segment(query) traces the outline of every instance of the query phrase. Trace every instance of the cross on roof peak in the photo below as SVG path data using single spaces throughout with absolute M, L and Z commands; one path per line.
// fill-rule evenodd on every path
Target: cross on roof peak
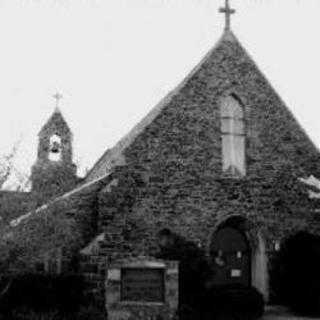
M 225 30 L 227 31 L 231 30 L 230 29 L 231 22 L 230 21 L 231 15 L 235 13 L 236 11 L 235 9 L 231 8 L 229 4 L 229 0 L 225 0 L 225 6 L 220 8 L 219 11 L 220 13 L 224 13 L 225 15 Z
M 56 109 L 59 109 L 59 102 L 63 97 L 63 95 L 58 92 L 56 92 L 53 96 L 53 97 L 56 101 Z

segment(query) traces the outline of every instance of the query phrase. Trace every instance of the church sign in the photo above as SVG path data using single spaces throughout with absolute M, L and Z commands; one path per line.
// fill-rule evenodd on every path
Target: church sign
M 121 268 L 121 301 L 152 302 L 164 302 L 164 268 Z
M 108 269 L 106 283 L 106 306 L 108 311 L 109 319 L 113 320 L 117 319 L 141 319 L 141 320 L 154 318 L 160 315 L 163 320 L 172 319 L 177 309 L 178 303 L 178 263 L 173 261 L 164 261 L 151 258 L 141 257 L 119 260 L 111 264 Z

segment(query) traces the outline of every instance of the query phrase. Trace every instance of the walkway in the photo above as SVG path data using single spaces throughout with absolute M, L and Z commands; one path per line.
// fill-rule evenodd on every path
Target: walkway
M 267 306 L 266 309 L 265 315 L 263 316 L 261 320 L 315 320 L 320 318 L 315 318 L 301 317 L 290 314 L 290 313 L 286 308 L 278 306 Z

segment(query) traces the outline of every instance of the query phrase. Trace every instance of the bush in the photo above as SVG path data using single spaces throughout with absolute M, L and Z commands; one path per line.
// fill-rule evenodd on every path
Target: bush
M 97 308 L 92 306 L 87 306 L 89 307 L 84 307 L 79 310 L 74 320 L 106 320 L 107 318 L 106 312 L 102 312 L 101 310 Z
M 59 275 L 37 274 L 24 274 L 11 279 L 11 284 L 8 291 L 0 297 L 0 320 L 99 320 L 106 319 L 106 314 L 96 307 L 92 306 L 84 294 L 85 284 L 83 278 L 78 275 Z
M 301 314 L 319 316 L 320 314 L 320 276 L 319 272 L 320 268 L 320 237 L 304 232 L 300 232 L 295 235 L 290 237 L 283 243 L 282 248 L 274 261 L 273 269 L 271 275 L 271 287 L 273 291 L 274 300 L 289 307 L 294 311 Z
M 224 286 L 211 288 L 206 294 L 205 301 L 205 306 L 206 320 L 212 319 L 231 320 L 235 319 L 239 320 L 253 320 L 258 319 L 264 314 L 264 302 L 262 294 L 260 294 L 258 290 L 252 287 L 248 287 L 238 284 Z
M 12 310 L 9 315 L 1 316 L 0 317 L 1 320 L 67 320 L 66 318 L 65 318 L 60 317 L 57 311 L 53 311 L 44 313 L 37 313 L 33 311 L 20 309 L 22 310 Z M 69 320 L 71 320 L 72 319 L 68 319 Z
M 28 310 L 40 314 L 58 310 L 60 314 L 76 313 L 84 302 L 83 291 L 84 293 L 84 281 L 79 275 L 56 275 L 34 274 L 26 274 L 15 277 L 12 281 L 8 291 L 0 298 L 0 314 L 7 316 L 15 311 Z
M 78 312 L 61 315 L 58 310 L 54 310 L 46 312 L 36 312 L 29 310 L 22 310 L 24 309 L 19 310 L 15 309 L 8 315 L 0 316 L 0 320 L 103 320 L 107 319 L 106 315 L 99 310 L 93 307 L 89 307 L 81 308 Z

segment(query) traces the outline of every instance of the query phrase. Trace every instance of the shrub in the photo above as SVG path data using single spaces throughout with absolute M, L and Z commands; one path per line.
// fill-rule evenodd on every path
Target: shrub
M 1 320 L 68 320 L 65 318 L 60 317 L 57 311 L 54 311 L 42 313 L 37 313 L 33 311 L 21 309 L 22 310 L 15 310 L 17 309 L 11 311 L 10 314 L 0 317 Z M 70 320 L 72 319 L 67 319 Z
M 97 308 L 92 306 L 87 306 L 89 307 L 82 307 L 78 312 L 75 319 L 73 320 L 105 320 L 107 319 L 106 312 L 102 312 L 101 310 Z
M 77 275 L 56 275 L 34 274 L 25 274 L 14 278 L 8 291 L 0 298 L 0 314 L 8 315 L 14 311 L 27 310 L 40 314 L 41 313 L 47 313 L 58 309 L 60 314 L 74 313 L 77 312 L 84 301 L 83 293 L 84 283 L 83 279 Z
M 320 237 L 304 232 L 300 232 L 290 237 L 283 243 L 282 248 L 274 261 L 273 270 L 271 274 L 271 287 L 275 296 L 274 300 L 279 302 L 289 307 L 295 312 L 307 315 L 320 315 L 320 277 L 319 273 L 320 267 Z
M 188 240 L 184 237 L 174 233 L 168 229 L 164 229 L 158 233 L 159 252 L 156 256 L 161 259 L 170 260 L 175 260 L 179 261 L 179 319 L 197 319 L 197 315 L 201 312 L 202 298 L 203 292 L 205 289 L 205 283 L 210 274 L 210 269 L 204 252 L 197 244 L 192 241 Z
M 249 320 L 259 319 L 264 313 L 264 302 L 262 294 L 256 289 L 252 287 L 249 287 L 238 284 L 234 284 L 211 288 L 206 294 L 205 301 L 205 312 L 206 314 L 205 319 L 234 320 L 232 319 Z
M 0 320 L 103 320 L 107 319 L 105 314 L 99 310 L 91 306 L 86 307 L 82 307 L 79 311 L 72 313 L 62 315 L 58 310 L 54 310 L 46 312 L 36 312 L 31 310 L 21 309 L 20 310 L 16 309 L 12 311 L 9 315 L 0 316 Z

